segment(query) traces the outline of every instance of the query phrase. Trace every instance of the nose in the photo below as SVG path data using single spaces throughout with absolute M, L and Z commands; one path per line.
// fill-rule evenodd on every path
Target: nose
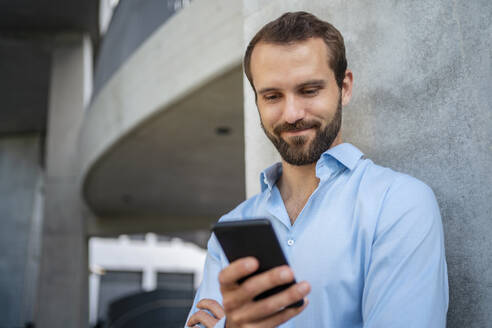
M 283 111 L 283 117 L 285 122 L 292 124 L 304 118 L 305 114 L 305 110 L 304 110 L 302 102 L 297 99 L 294 95 L 290 95 L 285 97 L 285 99 Z

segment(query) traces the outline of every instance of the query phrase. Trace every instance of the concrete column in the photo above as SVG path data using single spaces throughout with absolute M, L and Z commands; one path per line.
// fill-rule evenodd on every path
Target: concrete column
M 77 35 L 70 35 L 57 38 L 53 52 L 48 121 L 45 184 L 45 204 L 42 241 L 42 248 L 36 323 L 36 327 L 88 327 L 88 276 L 87 243 L 78 183 L 78 170 L 76 158 L 79 130 L 90 95 L 92 82 L 92 51 L 90 42 L 87 36 Z

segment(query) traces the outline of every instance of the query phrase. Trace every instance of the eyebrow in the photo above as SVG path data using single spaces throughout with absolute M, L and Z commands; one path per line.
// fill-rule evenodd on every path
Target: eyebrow
M 320 79 L 317 79 L 313 80 L 309 80 L 300 84 L 296 86 L 296 89 L 299 89 L 312 86 L 319 86 L 324 87 L 326 84 L 325 80 Z M 280 89 L 273 87 L 265 87 L 267 88 L 263 88 L 258 91 L 258 94 L 264 94 L 273 91 L 277 91 Z
M 258 91 L 258 94 L 264 94 L 272 91 L 276 91 L 280 89 L 277 88 L 269 87 L 265 88 L 263 88 Z
M 326 85 L 326 84 L 325 80 L 318 79 L 316 80 L 310 80 L 302 83 L 297 86 L 296 88 L 299 89 L 306 87 L 315 86 L 320 86 L 322 87 Z

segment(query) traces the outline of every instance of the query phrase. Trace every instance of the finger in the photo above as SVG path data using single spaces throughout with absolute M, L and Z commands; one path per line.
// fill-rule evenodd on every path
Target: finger
M 258 327 L 276 327 L 281 324 L 289 320 L 300 313 L 307 307 L 308 303 L 308 299 L 306 298 L 305 297 L 303 306 L 296 308 L 287 308 L 276 314 L 260 322 L 258 322 Z
M 212 299 L 202 299 L 197 303 L 196 307 L 203 310 L 209 310 L 216 318 L 221 319 L 225 314 L 223 309 L 221 305 L 216 301 Z
M 226 312 L 231 311 L 245 305 L 252 301 L 254 297 L 274 287 L 292 282 L 294 276 L 292 271 L 288 266 L 284 265 L 254 276 L 248 279 L 244 282 L 234 291 L 227 293 L 223 293 L 223 304 Z M 261 317 L 256 317 L 257 319 Z
M 197 324 L 200 323 L 204 325 L 208 328 L 210 327 L 214 327 L 215 325 L 219 320 L 211 316 L 211 315 L 204 311 L 200 310 L 200 311 L 195 312 L 190 318 L 187 323 L 187 327 L 192 327 Z
M 288 306 L 303 299 L 310 291 L 310 286 L 306 281 L 298 283 L 291 286 L 285 290 L 269 297 L 258 301 L 247 304 L 241 311 L 234 314 L 234 321 L 240 323 L 255 321 L 267 318 L 283 310 Z
M 233 262 L 221 271 L 219 275 L 219 281 L 221 286 L 221 290 L 235 289 L 238 285 L 237 282 L 239 279 L 249 275 L 257 270 L 259 266 L 258 260 L 252 257 L 245 257 L 237 260 Z
M 294 275 L 291 269 L 287 265 L 283 265 L 272 269 L 263 273 L 254 276 L 246 280 L 240 287 L 240 288 L 244 294 L 248 299 L 252 299 L 256 296 L 274 287 L 286 284 L 294 280 Z

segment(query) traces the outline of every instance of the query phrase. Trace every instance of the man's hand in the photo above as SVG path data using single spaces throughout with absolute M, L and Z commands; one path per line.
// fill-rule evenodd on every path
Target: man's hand
M 190 318 L 187 323 L 187 327 L 192 327 L 199 323 L 203 324 L 207 328 L 211 328 L 215 326 L 218 321 L 224 316 L 224 311 L 222 307 L 219 303 L 212 299 L 202 299 L 197 303 L 197 307 L 200 311 L 195 312 Z M 201 310 L 208 310 L 213 316 L 206 312 Z
M 253 301 L 254 297 L 276 286 L 285 284 L 293 281 L 294 277 L 292 270 L 287 266 L 278 267 L 252 277 L 246 280 L 240 285 L 236 282 L 240 279 L 258 270 L 259 262 L 255 258 L 249 257 L 234 261 L 230 265 L 223 269 L 219 275 L 220 288 L 223 298 L 223 303 L 226 316 L 226 328 L 251 327 L 274 327 L 288 320 L 301 312 L 307 305 L 307 299 L 304 299 L 305 304 L 297 308 L 286 308 L 287 306 L 304 298 L 310 292 L 310 285 L 306 282 L 301 282 L 293 285 L 281 292 L 261 300 Z

